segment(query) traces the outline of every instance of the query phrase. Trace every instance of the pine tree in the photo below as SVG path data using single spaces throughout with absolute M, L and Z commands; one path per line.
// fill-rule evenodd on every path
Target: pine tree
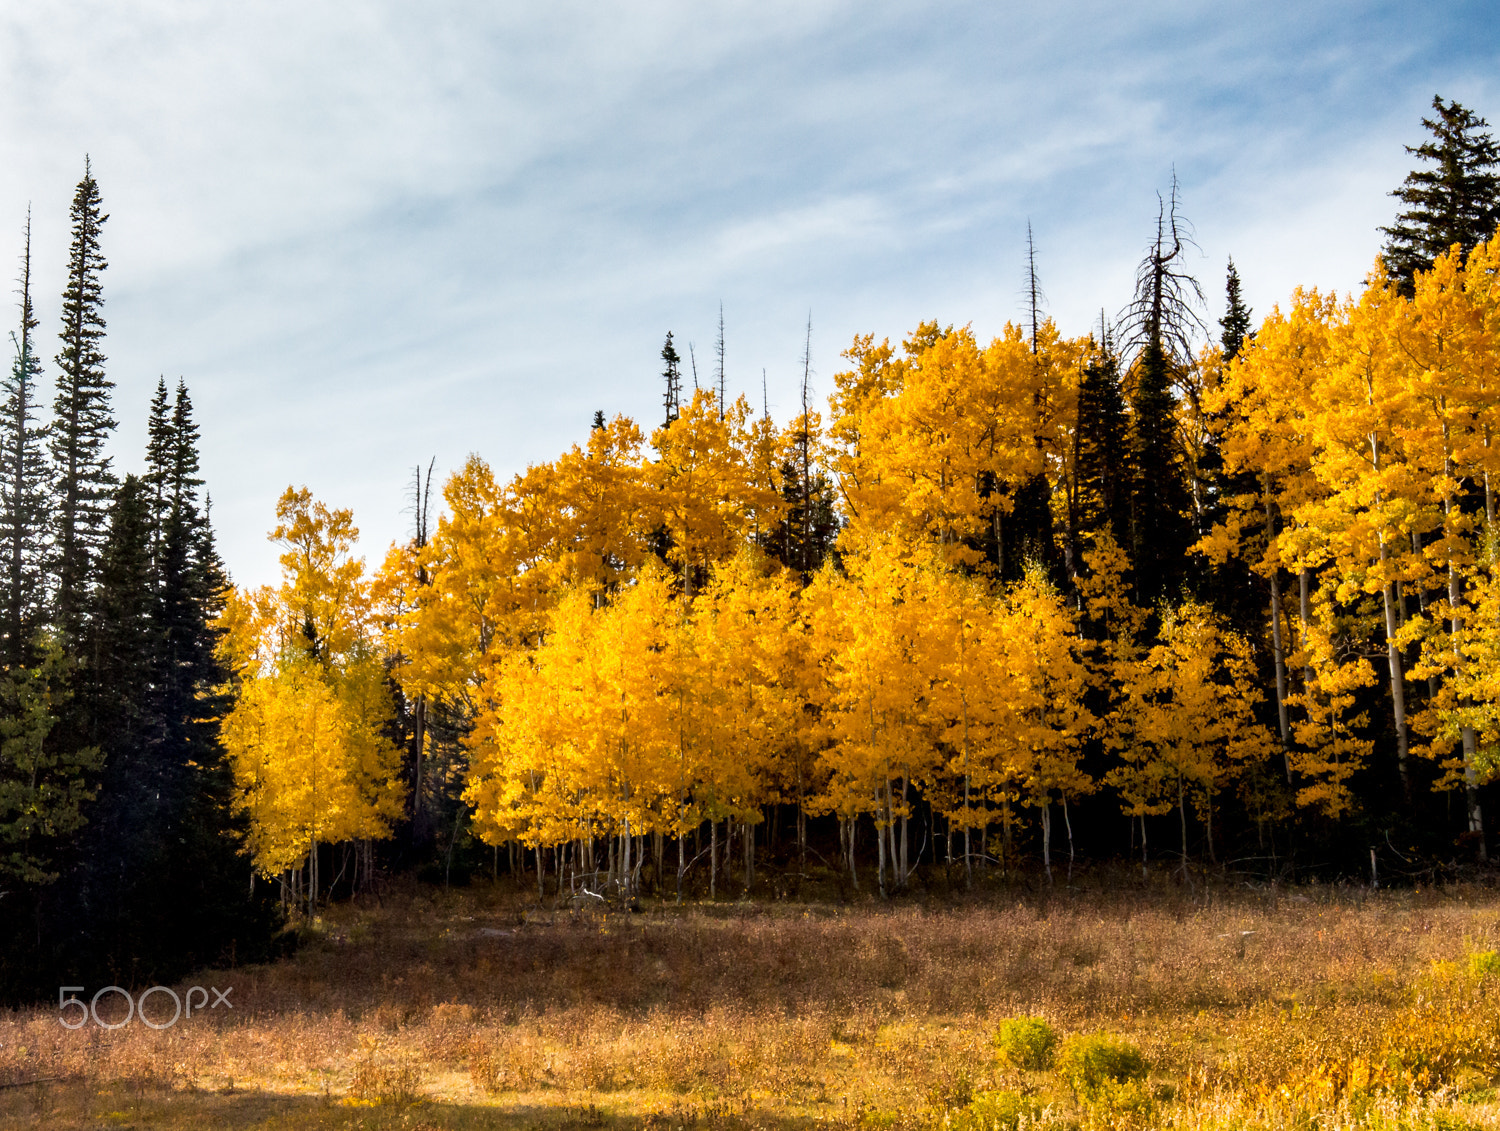
M 1248 337 L 1252 334 L 1251 309 L 1244 304 L 1241 291 L 1241 281 L 1231 256 L 1228 262 L 1226 281 L 1226 314 L 1219 322 L 1222 331 L 1221 347 L 1226 361 L 1233 360 L 1239 353 Z
M 673 333 L 668 331 L 661 354 L 664 364 L 663 376 L 666 386 L 664 396 L 665 418 L 664 424 L 671 425 L 680 416 L 681 386 L 680 358 L 673 344 Z M 599 415 L 602 422 L 602 412 Z
M 105 377 L 101 347 L 105 326 L 100 275 L 107 265 L 99 246 L 100 228 L 108 217 L 101 213 L 99 188 L 86 161 L 84 178 L 77 187 L 71 209 L 73 235 L 63 301 L 62 351 L 55 360 L 60 370 L 54 407 L 54 421 L 49 442 L 53 483 L 53 544 L 55 584 L 55 618 L 64 640 L 75 644 L 83 638 L 83 612 L 103 548 L 115 479 L 103 447 L 116 422 L 110 412 L 109 391 L 114 385 Z
M 1148 603 L 1173 590 L 1185 573 L 1187 547 L 1190 541 L 1189 498 L 1175 421 L 1174 369 L 1191 363 L 1191 337 L 1204 328 L 1195 308 L 1204 302 L 1200 287 L 1182 265 L 1186 249 L 1193 244 L 1188 223 L 1179 215 L 1178 185 L 1174 174 L 1169 200 L 1160 202 L 1156 235 L 1137 273 L 1136 294 L 1124 315 L 1131 332 L 1126 344 L 1137 350 L 1132 367 L 1132 456 L 1134 473 L 1130 545 L 1138 597 Z
M 33 422 L 37 386 L 43 370 L 36 354 L 35 332 L 38 327 L 31 296 L 30 218 L 28 214 L 20 289 L 21 309 L 19 336 L 13 335 L 17 353 L 9 377 L 0 383 L 6 399 L 0 409 L 0 553 L 4 554 L 5 584 L 0 600 L 0 631 L 3 635 L 3 661 L 15 667 L 27 659 L 28 644 L 41 621 L 45 603 L 45 537 L 48 519 L 47 478 L 43 447 L 47 431 Z
M 172 425 L 167 389 L 164 377 L 160 377 L 149 408 L 147 430 L 146 467 L 144 478 L 153 535 L 152 556 L 154 561 L 160 557 L 159 537 L 165 526 L 170 507 L 167 485 L 172 461 Z
M 1380 229 L 1388 238 L 1381 257 L 1403 296 L 1412 297 L 1416 272 L 1430 269 L 1436 259 L 1457 243 L 1465 254 L 1494 234 L 1500 215 L 1500 148 L 1487 131 L 1488 123 L 1455 101 L 1446 102 L 1436 94 L 1431 103 L 1436 116 L 1421 121 L 1433 138 L 1416 147 L 1406 147 L 1407 152 L 1437 167 L 1414 169 L 1392 194 L 1405 206 L 1391 226 Z
M 1078 488 L 1076 528 L 1083 540 L 1106 530 L 1118 545 L 1129 545 L 1131 462 L 1129 424 L 1119 370 L 1119 363 L 1106 330 L 1098 351 L 1085 367 L 1080 380 L 1075 462 Z

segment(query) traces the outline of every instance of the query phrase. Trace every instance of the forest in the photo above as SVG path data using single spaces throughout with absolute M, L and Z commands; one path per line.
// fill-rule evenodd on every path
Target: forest
M 1500 545 L 1491 475 L 1500 473 L 1500 154 L 1481 117 L 1440 97 L 1363 290 L 1354 297 L 1300 290 L 1256 323 L 1227 264 L 1223 317 L 1211 328 L 1176 181 L 1165 192 L 1132 293 L 1117 314 L 1069 336 L 1042 311 L 1031 257 L 1028 316 L 985 343 L 966 326 L 924 321 L 898 344 L 866 334 L 850 344 L 826 402 L 812 398 L 810 318 L 799 412 L 783 423 L 726 389 L 722 346 L 703 386 L 668 332 L 661 351 L 662 415 L 649 423 L 600 412 L 573 448 L 506 480 L 475 455 L 433 495 L 433 465 L 413 470 L 411 536 L 367 569 L 352 514 L 292 485 L 267 520 L 282 555 L 280 585 L 236 589 L 215 548 L 188 386 L 157 386 L 142 473 L 117 475 L 104 448 L 115 424 L 104 355 L 102 193 L 88 166 L 75 194 L 51 418 L 42 422 L 43 353 L 27 239 L 0 430 L 0 920 L 0 991 L 13 1000 L 50 995 L 60 976 L 131 984 L 279 953 L 282 923 L 404 871 L 443 886 L 502 876 L 549 899 L 780 897 L 806 889 L 881 900 L 936 886 L 1057 885 L 1112 861 L 1120 883 L 1167 873 L 1188 890 L 1229 875 L 1387 885 L 1484 874 L 1500 759 Z

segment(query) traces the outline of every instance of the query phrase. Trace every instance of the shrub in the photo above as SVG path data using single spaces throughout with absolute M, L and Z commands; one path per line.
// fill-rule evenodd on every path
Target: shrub
M 1117 1090 L 1116 1086 L 1143 1081 L 1146 1075 L 1146 1063 L 1139 1049 L 1134 1045 L 1103 1034 L 1075 1036 L 1063 1044 L 1057 1056 L 1057 1067 L 1059 1074 L 1081 1100 L 1091 1103 Z
M 1493 950 L 1487 950 L 1471 953 L 1468 958 L 1468 971 L 1471 976 L 1477 978 L 1492 975 L 1500 975 L 1500 953 Z
M 1001 1061 L 1023 1070 L 1045 1070 L 1051 1066 L 1057 1041 L 1057 1034 L 1045 1021 L 1038 1018 L 1024 1017 L 1004 1020 L 1000 1025 L 994 1041 Z
M 1000 1090 L 980 1094 L 974 1098 L 967 1107 L 953 1117 L 951 1124 L 952 1131 L 1015 1131 L 1024 1122 L 1029 1125 L 1035 1125 L 1041 1117 L 1041 1109 L 1033 1101 L 1017 1092 L 1009 1090 Z

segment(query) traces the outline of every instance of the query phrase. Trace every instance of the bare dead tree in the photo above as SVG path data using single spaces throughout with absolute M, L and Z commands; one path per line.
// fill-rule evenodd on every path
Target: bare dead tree
M 1197 248 L 1191 223 L 1179 214 L 1180 202 L 1179 184 L 1174 171 L 1168 198 L 1164 201 L 1158 193 L 1159 211 L 1156 233 L 1137 271 L 1133 298 L 1121 313 L 1119 322 L 1125 332 L 1121 347 L 1126 356 L 1137 354 L 1153 344 L 1169 359 L 1181 363 L 1191 360 L 1194 339 L 1209 334 L 1200 312 L 1207 305 L 1201 287 L 1185 266 L 1186 249 Z

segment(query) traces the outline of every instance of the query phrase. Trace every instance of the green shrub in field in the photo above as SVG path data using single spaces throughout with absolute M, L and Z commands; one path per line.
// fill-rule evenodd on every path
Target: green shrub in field
M 1057 1034 L 1046 1022 L 1038 1018 L 1024 1017 L 1007 1019 L 1000 1024 L 995 1040 L 999 1057 L 1003 1062 L 1024 1070 L 1045 1070 L 1051 1066 L 1057 1041 Z
M 1139 1049 L 1134 1045 L 1103 1034 L 1092 1034 L 1072 1037 L 1061 1046 L 1056 1059 L 1058 1074 L 1085 1103 L 1092 1103 L 1120 1090 L 1120 1086 L 1145 1081 L 1146 1063 Z M 1122 1094 L 1118 1099 L 1127 1100 Z
M 978 1094 L 962 1111 L 954 1115 L 950 1124 L 952 1131 L 1015 1131 L 1023 1122 L 1033 1127 L 1041 1118 L 1041 1109 L 1035 1102 L 1017 1092 L 1008 1089 Z
M 1473 952 L 1468 957 L 1468 973 L 1473 977 L 1477 978 L 1493 975 L 1500 975 L 1500 953 L 1493 950 Z

